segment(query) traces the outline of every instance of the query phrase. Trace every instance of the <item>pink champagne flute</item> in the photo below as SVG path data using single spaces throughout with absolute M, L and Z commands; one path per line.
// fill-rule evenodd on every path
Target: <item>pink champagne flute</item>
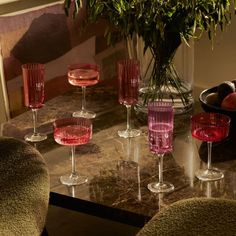
M 174 128 L 173 121 L 174 119 L 172 103 L 158 101 L 148 102 L 148 130 L 149 148 L 152 153 L 157 157 L 159 169 L 159 182 L 153 182 L 148 184 L 148 189 L 152 192 L 158 193 L 169 192 L 174 190 L 174 185 L 170 183 L 163 181 L 163 160 L 164 154 L 171 152 L 173 147 L 173 126 Z
M 191 119 L 191 132 L 193 137 L 197 139 L 202 141 L 207 142 L 208 152 L 208 154 L 207 169 L 202 169 L 197 171 L 196 174 L 197 178 L 203 181 L 213 181 L 218 180 L 223 178 L 224 176 L 223 172 L 216 168 L 212 168 L 211 162 L 212 142 L 217 142 L 221 141 L 227 137 L 229 133 L 230 123 L 230 118 L 227 116 L 222 114 L 214 113 L 199 113 L 197 114 L 192 116 Z
M 86 107 L 86 87 L 94 85 L 98 83 L 100 75 L 100 70 L 98 65 L 94 64 L 89 64 L 82 63 L 78 64 L 73 64 L 68 66 L 68 82 L 74 86 L 80 86 L 82 89 L 82 105 L 81 110 L 77 111 L 73 113 L 73 117 L 96 118 L 96 113 L 92 111 L 87 110 Z
M 22 65 L 23 84 L 24 90 L 24 96 L 25 106 L 28 107 L 32 110 L 33 114 L 33 133 L 30 133 L 25 136 L 25 140 L 27 141 L 34 142 L 38 142 L 46 139 L 48 135 L 37 132 L 37 111 L 43 106 L 44 102 L 44 81 L 45 69 L 43 64 L 35 63 L 28 63 Z
M 70 174 L 64 175 L 60 177 L 60 180 L 62 184 L 69 186 L 79 185 L 87 182 L 88 181 L 87 177 L 79 174 L 78 173 L 76 169 L 75 151 L 75 147 L 78 145 L 82 145 L 88 143 L 92 136 L 92 125 L 91 120 L 88 119 L 83 117 L 71 117 L 69 118 L 64 118 L 55 120 L 53 124 L 54 136 L 55 141 L 59 144 L 62 145 L 71 146 L 71 150 L 72 170 Z
M 118 134 L 120 137 L 127 138 L 139 136 L 141 132 L 140 130 L 134 129 L 131 126 L 131 111 L 132 105 L 136 104 L 138 101 L 139 90 L 140 68 L 140 64 L 138 60 L 132 59 L 126 59 L 118 62 L 118 85 L 119 99 L 119 103 L 125 105 L 127 110 L 127 121 L 126 130 L 118 131 Z

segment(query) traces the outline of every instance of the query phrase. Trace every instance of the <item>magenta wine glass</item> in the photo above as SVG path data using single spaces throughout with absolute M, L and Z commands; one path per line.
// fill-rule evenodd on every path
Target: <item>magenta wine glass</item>
M 77 111 L 76 111 L 72 114 L 74 118 L 75 117 L 94 118 L 96 117 L 96 113 L 92 111 L 87 110 L 86 107 L 86 87 L 94 85 L 98 83 L 100 75 L 100 70 L 98 65 L 94 64 L 88 64 L 82 63 L 78 64 L 73 64 L 68 66 L 68 82 L 74 86 L 80 86 L 82 89 L 82 105 L 81 110 Z
M 43 64 L 35 63 L 28 63 L 22 65 L 23 84 L 24 90 L 24 96 L 25 106 L 28 107 L 32 110 L 33 114 L 33 133 L 30 133 L 25 136 L 25 140 L 27 141 L 34 142 L 38 142 L 46 139 L 48 135 L 37 132 L 37 111 L 43 106 L 44 102 L 44 81 L 45 69 Z
M 131 111 L 132 105 L 136 104 L 138 101 L 139 90 L 140 68 L 140 64 L 138 60 L 132 59 L 126 59 L 118 62 L 118 81 L 119 103 L 125 105 L 127 110 L 127 123 L 126 130 L 118 131 L 118 136 L 126 138 L 135 137 L 140 135 L 140 130 L 134 129 L 131 126 Z
M 79 185 L 87 182 L 88 181 L 87 177 L 79 174 L 78 173 L 76 169 L 75 148 L 76 146 L 81 145 L 88 143 L 92 136 L 92 125 L 91 120 L 81 117 L 69 117 L 71 118 L 67 118 L 59 119 L 55 120 L 53 124 L 54 136 L 55 141 L 59 144 L 69 146 L 71 147 L 71 151 L 72 169 L 71 173 L 66 175 L 61 176 L 60 179 L 61 183 L 68 186 Z
M 222 114 L 216 113 L 199 113 L 197 114 L 192 116 L 191 119 L 191 132 L 193 137 L 197 139 L 202 141 L 207 142 L 208 152 L 207 169 L 201 169 L 196 172 L 196 174 L 197 178 L 203 181 L 213 181 L 218 180 L 223 178 L 224 176 L 223 172 L 216 168 L 213 168 L 211 162 L 212 142 L 217 142 L 221 141 L 227 137 L 229 133 L 230 123 L 230 118 L 227 116 Z
M 148 130 L 149 148 L 152 153 L 157 157 L 159 169 L 159 182 L 153 182 L 148 184 L 148 189 L 152 192 L 158 193 L 169 192 L 174 190 L 174 185 L 170 183 L 163 181 L 163 160 L 164 154 L 172 152 L 173 138 L 173 116 L 174 118 L 172 103 L 158 101 L 148 102 Z

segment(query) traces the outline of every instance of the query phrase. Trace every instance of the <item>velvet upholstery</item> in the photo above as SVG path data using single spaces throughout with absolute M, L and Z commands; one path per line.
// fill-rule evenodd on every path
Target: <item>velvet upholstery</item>
M 47 213 L 49 197 L 49 176 L 46 164 L 41 154 L 32 146 L 23 141 L 11 138 L 0 137 L 0 235 L 7 236 L 11 235 L 28 236 L 41 235 L 44 227 Z
M 236 201 L 216 198 L 190 198 L 192 199 L 181 200 L 177 202 L 162 210 L 158 213 L 138 232 L 137 236 L 206 236 L 231 236 L 236 235 Z

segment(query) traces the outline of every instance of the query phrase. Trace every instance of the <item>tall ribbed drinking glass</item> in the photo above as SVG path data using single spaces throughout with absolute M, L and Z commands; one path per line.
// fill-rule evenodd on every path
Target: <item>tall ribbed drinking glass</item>
M 155 101 L 153 102 L 149 102 L 148 107 L 148 129 L 149 149 L 154 155 L 158 162 L 159 170 L 159 181 L 153 182 L 148 184 L 148 189 L 152 192 L 160 193 L 165 192 L 169 192 L 174 190 L 173 184 L 163 181 L 163 158 L 166 153 L 171 153 L 173 146 L 172 147 L 173 139 L 173 131 L 174 123 L 173 125 L 174 115 L 173 110 L 172 103 Z
M 25 106 L 30 108 L 32 110 L 33 114 L 33 133 L 30 133 L 25 136 L 25 140 L 27 141 L 34 142 L 38 142 L 46 139 L 47 138 L 46 134 L 39 133 L 37 130 L 37 111 L 43 106 L 44 102 L 44 83 L 45 69 L 43 64 L 35 63 L 28 63 L 22 65 L 23 84 L 24 90 L 24 96 Z
M 118 81 L 119 99 L 119 103 L 125 105 L 127 110 L 127 121 L 126 130 L 118 131 L 118 135 L 121 137 L 127 138 L 139 136 L 141 132 L 138 130 L 131 127 L 131 113 L 132 105 L 135 105 L 138 101 L 139 90 L 140 70 L 140 64 L 138 60 L 132 59 L 126 59 L 118 62 Z

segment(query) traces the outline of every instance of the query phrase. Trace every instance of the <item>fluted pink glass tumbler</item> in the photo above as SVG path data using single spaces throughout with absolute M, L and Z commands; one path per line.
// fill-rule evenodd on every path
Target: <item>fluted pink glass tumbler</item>
M 43 106 L 44 102 L 44 85 L 45 69 L 43 64 L 37 63 L 28 63 L 22 65 L 23 86 L 24 88 L 24 98 L 25 106 L 30 108 L 32 110 L 33 114 L 33 133 L 30 133 L 25 136 L 25 140 L 28 141 L 33 142 L 37 142 L 45 140 L 48 136 L 46 134 L 40 133 L 37 130 L 37 111 Z
M 61 145 L 70 146 L 71 148 L 71 154 L 72 168 L 71 173 L 61 176 L 60 179 L 61 183 L 65 185 L 70 186 L 79 185 L 87 182 L 88 178 L 78 173 L 77 170 L 76 166 L 75 147 L 79 145 L 83 145 L 89 142 L 89 141 L 92 137 L 92 124 L 91 120 L 83 117 L 70 117 L 68 118 L 64 118 L 55 120 L 53 124 L 54 132 L 54 138 L 57 143 Z
M 172 103 L 158 101 L 148 102 L 148 131 L 149 149 L 154 155 L 158 162 L 159 172 L 159 181 L 150 183 L 148 184 L 148 188 L 151 192 L 160 193 L 169 192 L 174 190 L 174 185 L 170 183 L 163 181 L 163 158 L 166 153 L 171 153 L 173 146 L 173 129 L 174 125 L 173 123 L 174 117 L 174 113 Z
M 73 112 L 72 116 L 75 117 L 82 117 L 90 119 L 96 117 L 96 113 L 87 109 L 86 106 L 86 87 L 94 85 L 98 83 L 100 75 L 100 70 L 98 64 L 93 64 L 79 63 L 77 64 L 73 64 L 68 66 L 68 81 L 71 85 L 76 86 L 78 86 L 82 88 L 82 102 L 81 109 L 77 111 Z
M 230 117 L 227 116 L 222 114 L 216 113 L 206 113 L 202 112 L 204 113 L 199 113 L 191 117 L 191 128 L 192 136 L 197 139 L 207 143 L 208 154 L 207 167 L 206 169 L 201 169 L 196 172 L 196 176 L 199 180 L 204 181 L 215 181 L 224 178 L 224 174 L 221 170 L 212 167 L 211 160 L 212 142 L 217 142 L 221 141 L 227 137 L 229 133 L 230 123 Z
M 126 59 L 118 62 L 118 87 L 119 99 L 119 103 L 125 105 L 127 110 L 127 121 L 126 130 L 118 131 L 118 135 L 121 137 L 126 138 L 135 137 L 140 135 L 141 131 L 137 129 L 132 128 L 131 125 L 131 113 L 132 105 L 135 105 L 138 101 L 139 90 L 140 70 L 140 64 L 138 60 L 132 59 Z

